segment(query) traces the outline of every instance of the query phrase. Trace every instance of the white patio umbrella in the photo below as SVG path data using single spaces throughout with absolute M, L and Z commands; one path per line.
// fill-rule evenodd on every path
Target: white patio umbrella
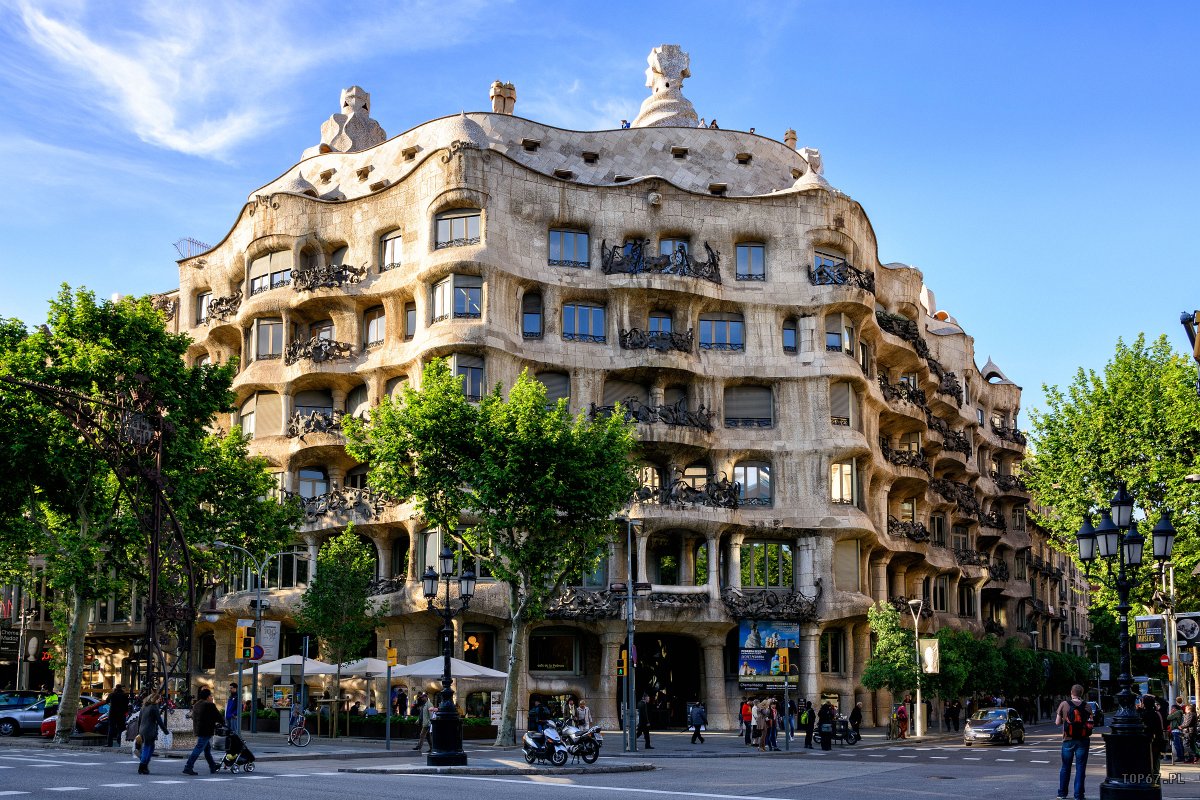
M 381 677 L 385 675 L 387 670 L 387 661 L 376 658 L 363 658 L 356 661 L 341 664 L 341 672 L 343 676 Z M 398 667 L 394 667 L 392 671 L 394 676 L 398 674 L 397 671 Z
M 393 676 L 436 679 L 442 677 L 444 668 L 444 658 L 439 656 L 409 665 L 398 667 L 393 670 Z M 451 676 L 456 679 L 483 678 L 495 679 L 500 678 L 507 678 L 506 673 L 485 667 L 455 658 L 451 658 Z
M 299 655 L 293 655 L 275 661 L 259 664 L 259 675 L 282 675 L 284 665 L 300 666 L 303 660 L 305 676 L 313 675 L 324 675 L 335 674 L 337 670 L 336 666 L 312 658 L 304 659 Z M 230 673 L 231 677 L 239 675 L 237 671 Z

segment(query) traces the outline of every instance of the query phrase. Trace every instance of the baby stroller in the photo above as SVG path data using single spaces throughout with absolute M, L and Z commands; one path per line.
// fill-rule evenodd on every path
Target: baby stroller
M 243 740 L 237 733 L 229 732 L 226 739 L 226 752 L 220 764 L 221 768 L 226 768 L 232 773 L 236 773 L 243 769 L 249 773 L 255 770 L 255 757 Z

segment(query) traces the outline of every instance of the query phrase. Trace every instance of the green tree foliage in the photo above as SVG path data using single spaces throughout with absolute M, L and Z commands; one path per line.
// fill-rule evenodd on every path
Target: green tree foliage
M 319 550 L 316 571 L 300 601 L 297 617 L 298 625 L 318 638 L 321 653 L 339 666 L 335 681 L 340 693 L 341 664 L 356 658 L 369 643 L 372 634 L 380 624 L 383 613 L 373 605 L 370 595 L 370 585 L 377 575 L 373 550 L 354 532 L 351 524 L 339 535 L 326 542 Z M 338 728 L 338 709 L 335 703 L 332 729 L 335 736 Z
M 899 610 L 887 603 L 878 603 L 868 609 L 868 624 L 875 637 L 875 647 L 864 669 L 861 682 L 864 687 L 873 690 L 885 689 L 896 695 L 914 689 L 916 685 L 916 655 L 912 632 L 903 628 Z
M 208 432 L 216 414 L 229 408 L 232 366 L 187 367 L 183 359 L 190 339 L 167 331 L 162 316 L 147 299 L 99 303 L 91 292 L 63 290 L 51 303 L 46 324 L 31 332 L 15 320 L 0 320 L 0 376 L 41 383 L 84 396 L 108 398 L 141 383 L 165 410 L 169 428 L 164 443 L 164 486 L 190 545 L 212 540 L 214 530 L 242 543 L 250 536 L 272 544 L 289 534 L 298 512 L 263 500 L 269 481 L 260 462 L 247 462 L 241 437 L 219 439 Z M 0 462 L 11 465 L 0 478 L 0 581 L 27 580 L 30 557 L 46 555 L 45 580 L 57 599 L 53 611 L 65 678 L 57 730 L 63 739 L 72 731 L 82 675 L 88 612 L 96 600 L 146 584 L 147 535 L 139 520 L 148 510 L 135 475 L 122 484 L 93 441 L 81 435 L 56 407 L 28 389 L 0 382 Z
M 544 385 L 523 372 L 505 400 L 498 387 L 476 407 L 465 401 L 459 376 L 452 375 L 443 360 L 434 360 L 426 367 L 420 392 L 407 387 L 400 402 L 383 401 L 366 424 L 351 421 L 345 427 L 350 454 L 371 464 L 370 484 L 396 497 L 411 499 L 433 524 L 452 535 L 469 556 L 478 559 L 507 586 L 512 635 L 498 744 L 514 744 L 519 682 L 524 669 L 527 625 L 545 616 L 546 606 L 572 577 L 594 570 L 612 534 L 612 517 L 628 500 L 637 486 L 630 457 L 635 444 L 631 426 L 619 414 L 594 420 L 569 415 L 565 400 L 547 407 Z M 467 528 L 459 531 L 460 515 L 466 515 Z
M 1200 506 L 1200 486 L 1184 481 L 1186 475 L 1200 472 L 1200 403 L 1195 386 L 1195 366 L 1172 349 L 1165 335 L 1148 345 L 1140 334 L 1131 346 L 1118 339 L 1114 356 L 1101 371 L 1080 369 L 1068 388 L 1046 387 L 1047 411 L 1031 414 L 1033 455 L 1023 463 L 1023 478 L 1039 500 L 1034 512 L 1037 522 L 1050 531 L 1058 549 L 1075 554 L 1075 536 L 1084 514 L 1108 507 L 1119 481 L 1125 481 L 1146 518 L 1138 526 L 1147 539 L 1147 557 L 1149 561 L 1150 530 L 1163 510 L 1171 509 L 1178 534 L 1174 554 L 1178 595 L 1194 603 L 1200 599 L 1200 582 L 1192 573 L 1200 559 L 1196 508 Z M 1133 601 L 1147 603 L 1154 588 L 1151 581 L 1135 581 Z M 1094 595 L 1093 602 L 1112 608 L 1116 604 L 1114 594 L 1106 589 Z

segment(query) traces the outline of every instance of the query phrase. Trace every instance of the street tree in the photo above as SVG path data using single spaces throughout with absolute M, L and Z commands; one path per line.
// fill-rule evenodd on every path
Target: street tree
M 374 552 L 353 530 L 350 524 L 343 532 L 326 542 L 318 552 L 316 571 L 300 600 L 296 618 L 300 626 L 318 639 L 321 653 L 337 665 L 335 684 L 340 695 L 342 664 L 360 656 L 381 623 L 382 612 L 371 599 L 370 586 L 376 576 L 376 564 Z M 339 704 L 334 703 L 332 732 L 337 736 Z
M 1023 462 L 1022 479 L 1038 499 L 1033 511 L 1035 520 L 1050 532 L 1056 547 L 1063 552 L 1077 554 L 1075 536 L 1084 515 L 1109 506 L 1119 480 L 1125 482 L 1138 503 L 1139 529 L 1146 537 L 1149 562 L 1150 530 L 1163 510 L 1171 510 L 1177 534 L 1173 556 L 1178 596 L 1200 597 L 1200 581 L 1193 573 L 1200 559 L 1196 509 L 1200 506 L 1200 485 L 1187 482 L 1186 476 L 1200 472 L 1200 399 L 1196 391 L 1194 363 L 1174 351 L 1164 335 L 1148 345 L 1143 334 L 1131 344 L 1118 340 L 1113 358 L 1100 371 L 1079 369 L 1069 387 L 1045 387 L 1047 410 L 1031 414 L 1032 455 Z M 1131 598 L 1136 603 L 1150 603 L 1154 581 L 1135 581 Z M 1093 602 L 1111 609 L 1115 604 L 1115 593 L 1103 588 L 1093 596 Z
M 371 464 L 370 485 L 397 498 L 409 499 L 461 549 L 466 560 L 477 561 L 505 585 L 512 630 L 498 744 L 515 744 L 518 689 L 525 666 L 528 625 L 545 617 L 548 606 L 574 577 L 594 570 L 613 534 L 612 517 L 628 502 L 637 486 L 631 456 L 636 443 L 632 429 L 621 413 L 593 418 L 569 415 L 565 399 L 548 406 L 544 386 L 523 371 L 505 399 L 498 386 L 476 406 L 465 401 L 459 376 L 452 375 L 443 360 L 434 360 L 426 367 L 420 392 L 407 387 L 399 403 L 386 400 L 372 412 L 369 423 L 351 422 L 345 427 L 350 454 Z
M 861 680 L 863 687 L 873 690 L 886 689 L 895 696 L 915 688 L 917 664 L 913 634 L 903 627 L 899 611 L 889 603 L 876 603 L 867 610 L 869 628 L 875 637 L 875 647 L 865 666 Z
M 52 612 L 64 679 L 56 736 L 65 739 L 73 730 L 82 678 L 88 613 L 96 600 L 147 585 L 147 494 L 139 477 L 113 468 L 122 464 L 104 444 L 119 434 L 100 408 L 85 398 L 115 398 L 134 389 L 151 394 L 166 418 L 163 443 L 165 471 L 148 479 L 160 485 L 177 512 L 184 538 L 191 545 L 211 540 L 214 527 L 239 531 L 235 539 L 244 543 L 250 535 L 267 539 L 288 534 L 297 513 L 259 500 L 266 487 L 262 464 L 237 461 L 245 453 L 242 441 L 222 440 L 210 433 L 216 414 L 231 407 L 232 365 L 188 367 L 184 361 L 189 337 L 167 331 L 161 314 L 148 299 L 98 302 L 91 292 L 64 288 L 51 303 L 46 324 L 31 332 L 15 320 L 0 321 L 0 377 L 38 383 L 77 395 L 81 407 L 96 415 L 103 432 L 95 436 L 83 435 L 54 402 L 23 386 L 0 381 L 0 461 L 15 466 L 0 475 L 0 566 L 3 580 L 28 580 L 30 558 L 45 555 L 44 581 L 55 597 Z M 243 481 L 239 486 L 224 481 L 231 474 Z

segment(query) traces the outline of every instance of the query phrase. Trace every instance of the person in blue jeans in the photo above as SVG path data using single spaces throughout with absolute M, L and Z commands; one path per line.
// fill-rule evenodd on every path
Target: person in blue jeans
M 1074 800 L 1085 800 L 1085 776 L 1088 758 L 1091 729 L 1090 720 L 1090 709 L 1082 699 L 1083 687 L 1077 684 L 1071 687 L 1071 698 L 1062 702 L 1058 707 L 1055 717 L 1055 724 L 1063 726 L 1063 739 L 1061 751 L 1062 762 L 1059 778 L 1058 798 L 1065 800 L 1070 782 L 1071 770 L 1074 762 L 1075 772 Z
M 148 767 L 155 749 L 155 745 L 160 729 L 163 734 L 168 732 L 165 718 L 162 714 L 160 709 L 161 695 L 156 691 L 148 695 L 141 709 L 139 720 L 139 732 L 142 742 L 138 774 L 150 774 Z
M 198 774 L 194 769 L 195 763 L 202 753 L 212 774 L 219 770 L 219 766 L 212 756 L 210 745 L 217 726 L 222 717 L 213 700 L 211 690 L 205 686 L 198 691 L 198 700 L 192 708 L 193 730 L 197 737 L 196 745 L 191 752 L 182 773 L 194 776 Z

